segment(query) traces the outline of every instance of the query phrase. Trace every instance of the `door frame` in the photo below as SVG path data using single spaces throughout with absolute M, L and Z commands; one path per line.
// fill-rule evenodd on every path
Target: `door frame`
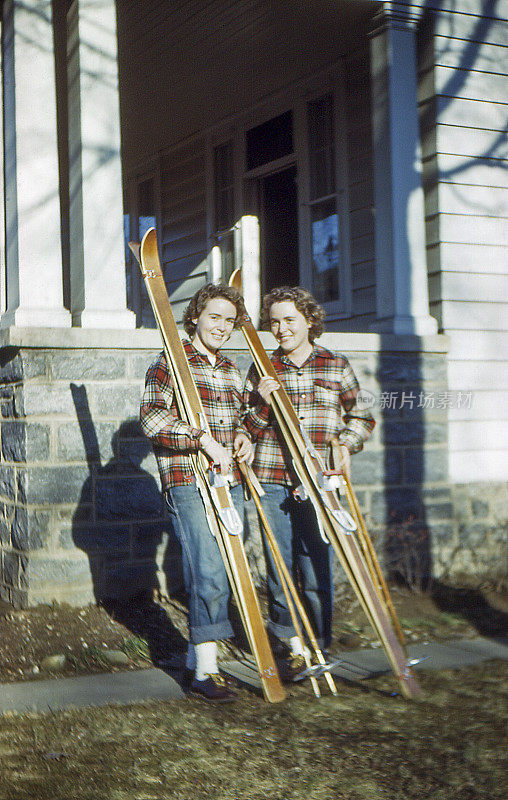
M 215 127 L 208 136 L 207 218 L 213 219 L 211 154 L 214 147 L 229 138 L 234 142 L 235 210 L 235 250 L 240 265 L 245 258 L 243 235 L 243 219 L 257 215 L 259 202 L 255 195 L 256 180 L 296 165 L 298 215 L 299 267 L 300 284 L 312 289 L 312 255 L 309 194 L 310 180 L 307 121 L 307 104 L 324 94 L 331 93 L 334 100 L 336 203 L 339 225 L 340 258 L 339 275 L 340 296 L 338 301 L 323 303 L 329 322 L 351 317 L 352 297 L 347 142 L 344 71 L 343 61 L 339 60 L 324 70 L 274 94 L 258 105 L 241 112 Z M 246 131 L 290 110 L 293 115 L 293 153 L 250 170 L 246 169 Z M 249 299 L 253 308 L 259 307 L 260 285 L 249 285 Z M 210 258 L 210 274 L 217 277 L 216 259 Z M 251 247 L 255 226 L 249 226 L 248 246 Z M 210 235 L 210 252 L 214 244 Z M 256 274 L 259 276 L 260 262 Z M 253 298 L 257 293 L 257 303 Z
M 297 233 L 298 261 L 296 268 L 299 283 L 301 272 L 301 246 L 300 239 L 301 235 L 300 202 L 298 186 L 298 166 L 295 154 L 291 154 L 245 173 L 244 178 L 244 195 L 249 213 L 257 217 L 259 221 L 259 270 L 260 282 L 256 289 L 259 294 L 258 303 L 265 291 L 266 265 L 264 261 L 262 226 L 265 212 L 261 189 L 263 179 L 282 173 L 292 168 L 295 168 L 297 189 L 296 193 L 297 209 L 296 229 Z M 253 292 L 255 287 L 251 287 Z

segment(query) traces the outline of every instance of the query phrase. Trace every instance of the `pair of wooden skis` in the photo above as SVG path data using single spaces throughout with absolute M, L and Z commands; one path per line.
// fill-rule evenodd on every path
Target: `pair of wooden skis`
M 257 596 L 248 565 L 241 536 L 242 523 L 232 503 L 227 482 L 222 476 L 211 472 L 204 454 L 198 453 L 192 459 L 197 486 L 202 498 L 209 527 L 217 542 L 250 646 L 257 665 L 265 699 L 269 702 L 279 702 L 285 698 L 285 692 L 280 680 L 263 621 Z M 169 301 L 160 265 L 155 229 L 151 228 L 144 236 L 140 246 L 135 243 L 130 243 L 131 250 L 140 262 L 141 270 L 155 317 L 163 342 L 165 356 L 171 375 L 179 412 L 191 427 L 209 430 L 199 393 L 195 384 L 178 331 Z
M 342 507 L 319 456 L 299 422 L 285 388 L 281 385 L 272 395 L 272 405 L 277 422 L 289 447 L 294 466 L 305 492 L 313 502 L 321 529 L 331 543 L 359 599 L 385 650 L 405 697 L 416 697 L 420 691 L 405 650 L 402 634 L 352 487 L 346 477 L 346 491 L 353 518 Z M 205 457 L 199 454 L 192 456 L 197 485 L 202 497 L 210 529 L 217 541 L 241 617 L 258 669 L 265 698 L 270 702 L 278 702 L 285 697 L 263 623 L 258 600 L 248 566 L 241 537 L 241 524 L 230 498 L 227 482 L 209 472 Z M 140 263 L 148 294 L 162 339 L 180 413 L 192 426 L 207 430 L 208 425 L 171 309 L 158 257 L 156 234 L 152 227 L 145 235 L 140 246 L 131 242 L 131 249 Z M 337 693 L 333 679 L 288 572 L 262 509 L 259 486 L 250 468 L 240 465 L 254 500 L 270 546 L 298 635 L 303 639 L 296 612 L 300 615 L 317 663 L 312 667 L 306 654 L 307 670 L 317 697 L 319 693 L 316 677 L 324 675 L 333 694 Z M 242 328 L 259 374 L 279 379 L 251 321 L 246 318 Z M 229 282 L 241 292 L 241 273 L 238 269 Z M 393 632 L 392 621 L 397 630 L 397 635 Z
M 344 478 L 352 516 L 343 508 L 337 496 L 336 487 L 330 475 L 330 471 L 326 470 L 305 429 L 301 426 L 291 401 L 260 341 L 258 334 L 250 318 L 245 318 L 242 329 L 260 377 L 268 376 L 278 381 L 280 387 L 271 394 L 271 404 L 276 420 L 289 450 L 295 471 L 301 483 L 300 496 L 309 497 L 313 504 L 322 533 L 331 544 L 358 598 L 385 651 L 399 684 L 401 692 L 405 697 L 412 698 L 422 693 L 412 670 L 412 663 L 408 658 L 401 631 L 375 554 L 349 480 Z M 229 284 L 241 292 L 241 270 L 236 270 L 231 277 Z

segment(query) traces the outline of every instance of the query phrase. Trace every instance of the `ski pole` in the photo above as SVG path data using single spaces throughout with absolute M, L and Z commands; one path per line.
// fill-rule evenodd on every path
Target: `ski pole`
M 358 527 L 358 534 L 363 548 L 366 553 L 367 559 L 372 565 L 376 578 L 380 585 L 384 601 L 387 606 L 400 642 L 402 647 L 406 647 L 405 639 L 392 601 L 390 593 L 382 572 L 373 543 L 367 529 L 357 498 L 350 480 L 347 474 L 342 473 L 342 477 L 344 481 L 347 500 Z M 338 465 L 337 452 L 338 442 L 335 438 L 331 443 L 332 458 L 336 467 Z
M 301 642 L 307 667 L 312 672 L 312 667 L 305 654 L 305 647 L 302 633 L 295 610 L 295 604 L 310 641 L 320 666 L 326 668 L 327 663 L 320 648 L 308 617 L 285 563 L 261 503 L 259 492 L 255 484 L 257 480 L 254 475 L 252 468 L 243 462 L 239 462 L 238 466 L 244 477 L 254 502 L 264 530 L 284 592 L 294 627 Z M 325 669 L 324 674 L 331 692 L 335 697 L 338 693 L 334 680 L 330 672 Z M 320 696 L 316 679 L 310 671 L 310 676 L 316 697 Z

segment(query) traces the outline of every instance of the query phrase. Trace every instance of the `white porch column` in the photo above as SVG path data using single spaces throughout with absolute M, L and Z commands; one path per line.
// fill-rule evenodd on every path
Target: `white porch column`
M 248 293 L 245 299 L 245 304 L 254 325 L 259 326 L 261 303 L 260 246 L 260 234 L 258 217 L 251 215 L 243 215 L 240 220 L 241 228 L 241 256 L 237 263 L 242 263 L 242 277 L 244 289 L 248 287 Z
M 63 327 L 72 325 L 70 314 L 63 306 L 63 287 L 61 245 L 55 78 L 51 3 L 40 0 L 21 2 L 6 0 L 3 7 L 4 145 L 5 212 L 6 228 L 6 260 L 5 279 L 0 282 L 6 293 L 2 307 L 1 327 L 15 326 Z
M 68 15 L 69 146 L 70 162 L 70 223 L 71 299 L 73 323 L 82 327 L 117 328 L 135 328 L 135 315 L 126 308 L 126 287 L 123 230 L 123 207 L 121 169 L 116 17 L 115 0 L 106 0 L 98 4 L 74 1 Z
M 6 309 L 6 268 L 5 245 L 5 192 L 4 169 L 0 167 L 0 320 Z M 2 102 L 0 112 L 0 153 L 5 153 L 4 124 L 4 102 Z M 2 49 L 0 46 L 0 76 L 4 75 L 4 61 Z M 2 32 L 3 26 L 2 20 L 0 16 L 0 41 L 3 34 Z
M 403 334 L 425 335 L 437 333 L 437 321 L 429 315 L 428 284 L 426 259 L 424 203 L 417 103 L 416 51 L 414 29 L 416 21 L 399 3 L 384 2 L 383 8 L 375 18 L 375 26 L 370 39 L 374 173 L 376 267 L 377 297 L 377 322 L 372 326 L 376 331 Z

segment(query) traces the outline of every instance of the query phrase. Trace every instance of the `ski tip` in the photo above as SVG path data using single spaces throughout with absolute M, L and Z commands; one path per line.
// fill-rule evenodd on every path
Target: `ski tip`
M 236 268 L 233 272 L 229 280 L 229 286 L 235 289 L 242 294 L 242 272 L 241 268 Z
M 155 228 L 151 227 L 146 232 L 141 241 L 140 250 L 141 262 L 143 263 L 147 258 L 151 260 L 154 259 L 158 262 L 158 255 L 157 236 Z
M 146 232 L 143 237 L 141 241 L 141 249 L 148 242 L 152 239 L 155 238 L 156 240 L 156 231 L 154 227 L 150 227 Z

